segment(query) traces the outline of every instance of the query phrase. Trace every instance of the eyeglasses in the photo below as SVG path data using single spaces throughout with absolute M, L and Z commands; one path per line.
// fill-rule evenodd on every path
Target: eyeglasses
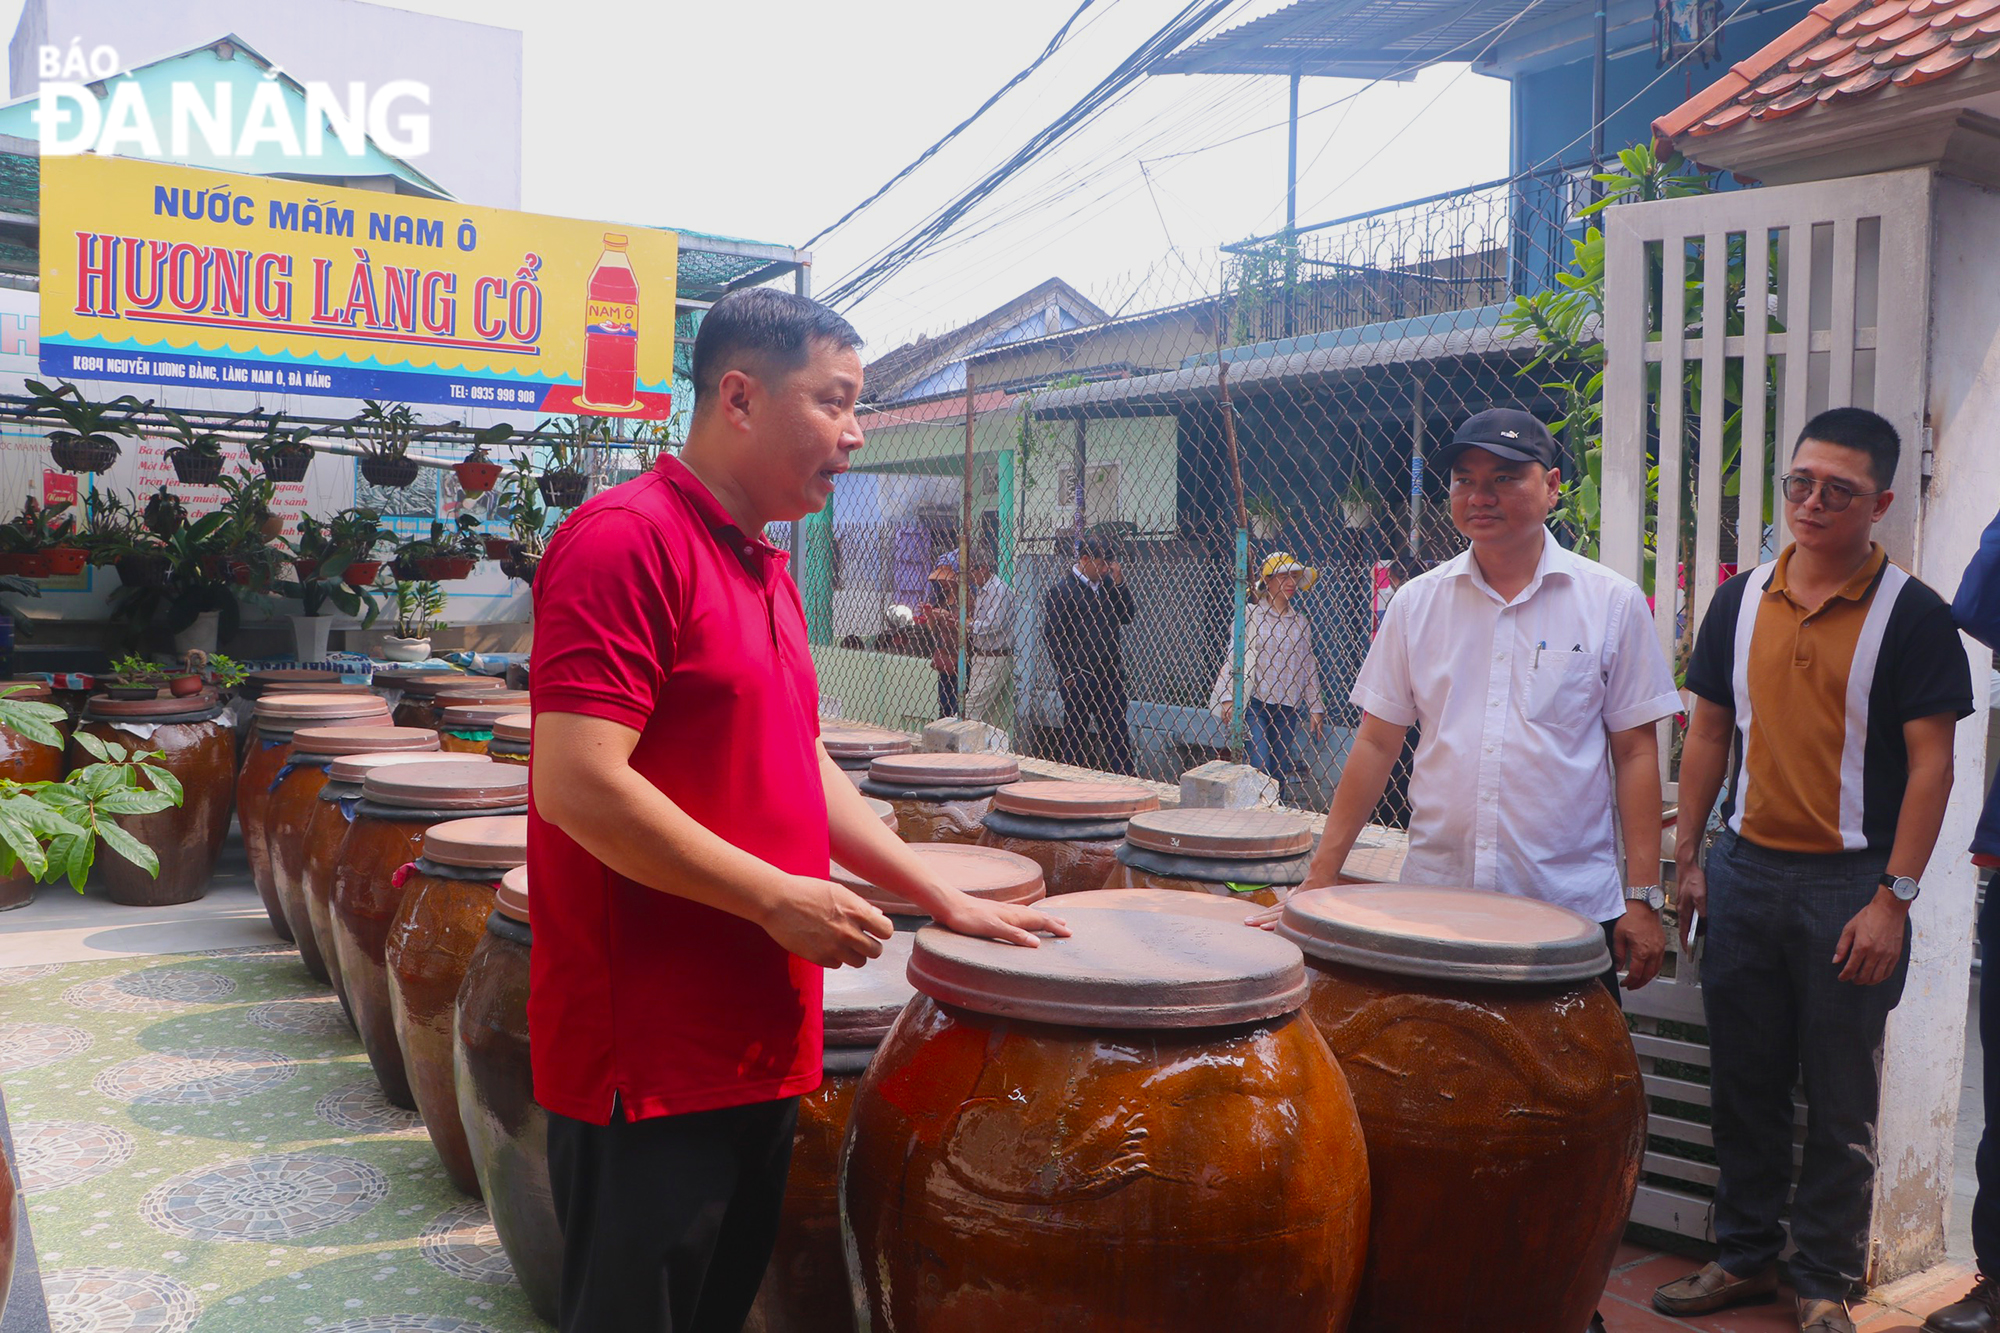
M 1829 512 L 1838 513 L 1847 509 L 1854 498 L 1879 495 L 1881 491 L 1858 491 L 1843 482 L 1831 479 L 1820 479 L 1797 474 L 1786 474 L 1779 478 L 1786 500 L 1794 504 L 1805 504 L 1817 488 L 1823 507 Z

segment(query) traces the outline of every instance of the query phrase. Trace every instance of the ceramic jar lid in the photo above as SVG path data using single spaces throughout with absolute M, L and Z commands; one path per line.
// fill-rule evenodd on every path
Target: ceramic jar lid
M 507 713 L 493 720 L 492 730 L 495 739 L 526 744 L 531 741 L 532 729 L 532 714 L 525 711 Z
M 893 830 L 897 825 L 897 817 L 893 807 L 889 802 L 864 795 L 863 799 L 872 813 L 886 825 Z
M 448 666 L 432 666 L 400 666 L 376 668 L 370 676 L 371 684 L 377 687 L 405 689 L 411 680 L 435 676 L 461 677 L 466 674 Z
M 1026 948 L 960 935 L 934 925 L 918 931 L 908 975 L 918 990 L 938 1001 L 994 1016 L 1087 1028 L 1142 1029 L 1211 1027 L 1270 1019 L 1298 1009 L 1308 991 L 1304 962 L 1296 946 L 1267 932 L 1187 915 L 1095 908 L 1070 911 L 1066 903 L 1061 915 L 1073 933 L 1067 938 L 1044 937 L 1039 948 Z
M 910 752 L 915 746 L 908 736 L 882 728 L 850 725 L 824 724 L 820 734 L 821 743 L 832 758 L 858 759 Z
M 911 753 L 886 755 L 872 760 L 869 777 L 879 783 L 918 787 L 992 787 L 1014 783 L 1019 777 L 1018 758 L 1011 754 L 987 753 Z
M 502 915 L 525 925 L 530 923 L 530 905 L 528 871 L 524 865 L 508 871 L 502 878 L 500 886 L 496 893 L 496 908 Z
M 1006 903 L 1034 903 L 1045 897 L 1045 884 L 1040 866 L 1029 858 L 1000 849 L 961 844 L 917 844 L 908 848 L 944 883 L 977 898 Z M 890 891 L 878 887 L 836 864 L 831 867 L 831 878 L 859 894 L 887 915 L 926 915 L 923 909 Z
M 520 711 L 529 707 L 531 696 L 526 690 L 490 689 L 476 688 L 471 690 L 454 689 L 443 691 L 432 697 L 439 708 L 475 704 L 488 707 L 498 707 L 505 706 L 507 711 Z
M 220 699 L 214 692 L 204 691 L 196 695 L 135 700 L 117 700 L 93 695 L 86 703 L 85 716 L 92 719 L 133 721 L 158 724 L 213 714 L 220 706 Z
M 508 869 L 526 865 L 527 818 L 524 814 L 454 820 L 433 826 L 423 835 L 423 855 L 427 860 L 454 867 Z
M 518 710 L 518 705 L 510 703 L 497 706 L 454 704 L 441 709 L 440 727 L 447 730 L 491 730 L 499 719 L 515 715 Z
M 1126 838 L 1133 847 L 1184 856 L 1263 861 L 1283 859 L 1310 853 L 1315 842 L 1309 824 L 1301 817 L 1276 810 L 1243 810 L 1193 808 L 1152 811 L 1131 817 Z
M 824 980 L 824 1040 L 827 1047 L 849 1049 L 874 1047 L 881 1042 L 916 991 L 907 976 L 915 935 L 900 931 L 884 943 L 882 954 L 859 968 L 841 967 L 828 970 Z
M 385 698 L 369 694 L 312 693 L 272 693 L 255 700 L 254 712 L 257 719 L 308 727 L 315 724 L 331 725 L 351 719 L 370 717 L 387 718 L 391 710 Z
M 1206 893 L 1154 888 L 1103 889 L 1063 895 L 1051 909 L 1065 915 L 1071 908 L 1095 908 L 1186 915 L 1242 926 L 1249 915 L 1262 909 L 1258 904 Z
M 1294 895 L 1287 903 L 1278 930 L 1316 958 L 1364 969 L 1410 976 L 1476 982 L 1548 983 L 1580 981 L 1598 977 L 1612 965 L 1600 925 L 1566 908 L 1500 893 L 1449 887 L 1392 883 L 1330 887 Z
M 364 799 L 384 806 L 436 810 L 470 810 L 503 808 L 527 802 L 530 774 L 525 766 L 495 763 L 485 756 L 455 756 L 432 763 L 386 767 L 369 771 L 362 777 Z
M 304 692 L 365 693 L 369 691 L 369 685 L 343 681 L 339 672 L 295 668 L 289 669 L 276 668 L 250 671 L 245 678 L 247 684 L 259 693 Z
M 1123 818 L 1159 809 L 1158 796 L 1146 788 L 1130 784 L 1102 782 L 1028 781 L 1001 788 L 994 798 L 993 809 L 1026 816 L 1093 821 Z
M 476 676 L 458 672 L 436 672 L 410 676 L 390 682 L 410 697 L 430 698 L 445 692 L 502 690 L 506 688 L 504 681 L 496 677 Z M 383 678 L 379 672 L 376 677 L 379 683 Z
M 445 755 L 434 750 L 350 755 L 334 758 L 326 770 L 330 783 L 361 784 L 366 774 L 377 768 L 410 762 L 462 761 L 480 757 L 464 755 Z M 436 732 L 425 732 L 435 739 Z
M 435 751 L 439 748 L 436 732 L 428 729 L 373 725 L 305 728 L 293 733 L 294 753 L 311 755 L 341 756 L 406 751 Z

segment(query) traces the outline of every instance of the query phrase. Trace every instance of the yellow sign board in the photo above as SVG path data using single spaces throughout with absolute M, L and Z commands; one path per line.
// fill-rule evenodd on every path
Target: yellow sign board
M 470 206 L 418 197 L 213 172 L 120 158 L 84 155 L 44 157 L 42 164 L 40 369 L 51 376 L 638 418 L 666 418 L 671 410 L 677 247 L 674 233 Z

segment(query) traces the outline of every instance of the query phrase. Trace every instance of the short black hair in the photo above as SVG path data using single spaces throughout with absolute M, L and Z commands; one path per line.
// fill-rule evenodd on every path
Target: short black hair
M 1116 557 L 1116 544 L 1112 539 L 1101 534 L 1086 533 L 1076 543 L 1077 554 L 1081 557 L 1086 557 L 1109 560 Z
M 1885 490 L 1892 488 L 1900 457 L 1900 437 L 1892 425 L 1880 415 L 1863 408 L 1845 407 L 1823 411 L 1808 421 L 1794 445 L 1793 454 L 1809 439 L 1868 454 L 1870 461 L 1870 470 L 1878 488 Z
M 773 288 L 755 287 L 730 292 L 714 303 L 701 320 L 692 355 L 691 372 L 697 407 L 717 389 L 722 375 L 733 368 L 791 373 L 806 364 L 816 341 L 829 341 L 842 348 L 859 348 L 863 340 L 851 324 L 831 308 L 805 297 Z M 745 361 L 760 363 L 746 368 Z

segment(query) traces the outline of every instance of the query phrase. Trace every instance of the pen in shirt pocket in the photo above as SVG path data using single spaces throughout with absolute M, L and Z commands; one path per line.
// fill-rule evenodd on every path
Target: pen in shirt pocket
M 1537 643 L 1534 657 L 1531 666 L 1538 668 L 1540 653 L 1547 648 L 1547 643 L 1545 639 Z

